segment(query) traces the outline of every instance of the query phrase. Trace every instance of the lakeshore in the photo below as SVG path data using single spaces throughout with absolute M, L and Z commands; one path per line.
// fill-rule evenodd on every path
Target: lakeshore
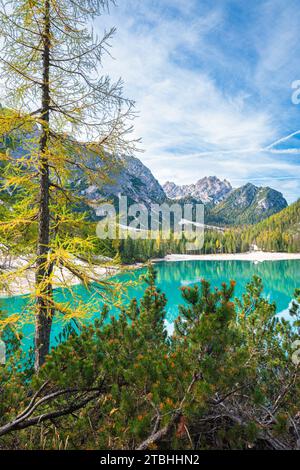
M 10 285 L 8 290 L 5 286 L 1 286 L 0 291 L 0 298 L 29 294 L 33 292 L 35 283 L 35 271 L 34 267 L 27 267 L 28 259 L 19 257 L 12 260 L 9 266 L 5 267 L 2 266 L 2 273 L 6 273 L 8 277 L 13 276 L 13 272 L 17 270 L 19 274 Z M 102 281 L 120 272 L 120 267 L 113 264 L 112 260 L 90 266 L 80 260 L 76 260 L 76 264 L 81 272 L 83 272 L 94 280 Z M 55 268 L 53 275 L 53 288 L 72 286 L 83 283 L 80 278 L 65 268 Z M 133 268 L 133 266 L 125 268 L 128 269 Z M 2 261 L 0 257 L 0 266 Z
M 203 254 L 199 255 L 179 254 L 171 254 L 159 259 L 153 259 L 152 262 L 156 262 L 203 261 L 247 261 L 256 262 L 294 260 L 300 260 L 300 253 L 267 252 L 259 251 L 223 254 Z M 12 267 L 20 269 L 20 274 L 8 291 L 4 288 L 0 289 L 0 298 L 28 294 L 32 292 L 34 288 L 35 275 L 34 268 L 21 270 L 21 267 L 27 263 L 24 259 L 20 258 L 14 260 Z M 90 274 L 92 278 L 103 281 L 108 278 L 117 274 L 122 270 L 131 270 L 140 268 L 145 265 L 142 263 L 135 263 L 131 265 L 121 266 L 111 264 L 107 261 L 102 265 L 94 265 L 90 270 Z M 65 269 L 56 269 L 53 278 L 55 288 L 77 285 L 81 283 L 80 279 Z M 85 263 L 78 262 L 83 269 Z M 7 274 L 14 269 L 7 269 Z
M 296 260 L 300 260 L 300 253 L 269 252 L 257 251 L 251 251 L 253 252 L 237 253 L 231 253 L 209 254 L 194 255 L 184 254 L 174 254 L 168 255 L 164 258 L 159 261 L 175 262 L 180 261 L 224 261 L 228 260 L 261 262 L 266 261 L 273 261 Z

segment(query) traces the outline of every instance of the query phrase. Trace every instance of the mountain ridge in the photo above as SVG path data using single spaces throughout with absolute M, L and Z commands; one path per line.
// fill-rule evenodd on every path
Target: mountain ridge
M 225 179 L 222 182 L 217 176 L 205 176 L 197 181 L 195 184 L 177 185 L 173 182 L 168 181 L 162 186 L 168 198 L 173 199 L 181 199 L 187 197 L 191 197 L 196 200 L 200 201 L 204 203 L 211 203 L 215 204 L 222 201 L 233 188 L 229 181 Z
M 191 200 L 204 203 L 206 207 L 206 223 L 222 225 L 226 226 L 231 225 L 255 224 L 284 209 L 288 206 L 287 202 L 281 192 L 269 187 L 259 187 L 249 182 L 238 188 L 233 188 L 231 184 L 228 180 L 221 180 L 215 176 L 209 176 L 199 180 L 194 184 L 181 186 L 169 181 L 164 184 L 163 188 L 167 196 L 171 199 L 184 202 Z
M 73 189 L 85 199 L 88 204 L 83 204 L 82 210 L 89 206 L 92 219 L 97 218 L 97 209 L 105 199 L 110 198 L 116 203 L 119 195 L 127 196 L 129 204 L 136 203 L 143 204 L 148 208 L 153 204 L 170 203 L 174 201 L 182 203 L 189 202 L 201 202 L 205 204 L 206 223 L 218 225 L 254 224 L 285 208 L 288 204 L 281 193 L 271 188 L 265 187 L 258 187 L 250 183 L 235 189 L 227 179 L 222 180 L 215 176 L 206 176 L 198 180 L 193 184 L 180 186 L 171 181 L 167 182 L 162 186 L 154 176 L 149 168 L 133 155 L 110 155 L 103 152 L 91 157 L 91 161 L 95 168 L 96 180 L 92 183 L 88 181 L 80 171 L 73 175 L 70 183 Z M 25 156 L 28 151 L 28 145 L 36 136 L 36 128 L 22 133 L 18 131 L 13 144 L 4 135 L 0 143 L 0 151 L 4 152 L 9 148 L 12 154 Z M 74 152 L 80 160 L 80 155 L 87 151 L 79 141 L 74 148 Z M 103 172 L 108 176 L 108 181 L 103 178 Z M 99 170 L 99 183 L 97 179 L 97 170 Z
M 241 187 L 236 189 L 229 193 L 224 201 L 212 208 L 210 215 L 210 221 L 214 221 L 218 220 L 219 223 L 226 225 L 255 224 L 279 212 L 287 207 L 288 203 L 280 192 L 270 187 L 258 187 L 251 183 L 247 183 Z

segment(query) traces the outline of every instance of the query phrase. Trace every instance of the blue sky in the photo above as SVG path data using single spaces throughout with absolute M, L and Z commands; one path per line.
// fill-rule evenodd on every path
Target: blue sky
M 179 184 L 191 183 L 204 176 L 214 175 L 230 180 L 235 187 L 250 181 L 258 185 L 268 185 L 282 191 L 290 203 L 300 197 L 300 131 L 300 106 L 292 103 L 292 83 L 300 78 L 300 0 L 124 0 L 119 0 L 119 6 L 111 8 L 110 14 L 97 19 L 97 30 L 117 26 L 117 32 L 112 42 L 112 57 L 105 58 L 103 70 L 114 78 L 123 77 L 125 95 L 135 100 L 139 116 L 136 120 L 134 135 L 142 138 L 143 153 L 138 155 L 162 184 L 169 179 Z

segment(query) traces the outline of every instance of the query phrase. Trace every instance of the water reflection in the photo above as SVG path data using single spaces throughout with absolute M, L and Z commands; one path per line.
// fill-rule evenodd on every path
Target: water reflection
M 177 315 L 177 305 L 181 302 L 181 298 L 179 290 L 180 286 L 197 284 L 203 279 L 209 280 L 213 287 L 220 286 L 222 282 L 227 282 L 232 279 L 236 281 L 236 286 L 235 293 L 236 297 L 241 297 L 247 283 L 251 281 L 253 275 L 257 275 L 263 279 L 264 289 L 264 296 L 271 301 L 275 301 L 277 308 L 277 312 L 286 317 L 288 314 L 288 308 L 296 288 L 300 287 L 300 260 L 272 261 L 266 261 L 257 263 L 249 261 L 200 261 L 164 262 L 157 264 L 158 274 L 158 284 L 168 297 L 168 320 L 173 322 Z
M 205 279 L 211 282 L 212 287 L 220 286 L 222 282 L 227 282 L 232 279 L 236 281 L 235 297 L 241 297 L 247 285 L 255 274 L 263 279 L 265 297 L 276 303 L 278 313 L 285 318 L 289 318 L 288 308 L 296 288 L 300 287 L 300 260 L 274 261 L 268 261 L 257 263 L 246 261 L 200 261 L 161 262 L 156 264 L 158 286 L 166 295 L 168 300 L 166 324 L 169 332 L 173 331 L 173 323 L 178 314 L 178 305 L 183 302 L 179 288 L 184 285 L 192 285 Z M 28 309 L 28 299 L 25 295 L 2 300 L 0 306 L 1 310 L 5 310 L 8 315 L 20 312 L 24 315 Z M 146 285 L 142 282 L 128 288 L 122 301 L 127 304 L 133 297 L 140 298 Z M 25 338 L 24 343 L 26 350 L 32 344 L 33 328 L 33 319 L 24 324 L 23 333 Z M 52 336 L 52 345 L 56 344 L 58 336 L 65 324 L 57 314 L 53 327 Z M 142 269 L 130 274 L 124 274 L 116 277 L 117 281 L 138 280 L 146 269 Z M 88 301 L 91 293 L 79 285 L 72 288 L 77 298 Z M 103 303 L 102 299 L 98 296 L 95 300 L 95 313 L 86 321 L 90 322 L 97 317 Z M 75 302 L 70 294 L 58 290 L 55 295 L 57 300 Z M 112 307 L 114 314 L 118 315 L 118 308 Z

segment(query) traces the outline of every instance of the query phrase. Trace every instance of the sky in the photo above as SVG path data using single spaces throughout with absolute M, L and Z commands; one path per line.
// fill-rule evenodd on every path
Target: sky
M 281 191 L 290 203 L 300 197 L 300 106 L 297 102 L 300 95 L 300 0 L 118 0 L 118 5 L 96 20 L 95 29 L 99 32 L 114 26 L 118 29 L 111 43 L 111 57 L 106 56 L 103 61 L 103 72 L 115 79 L 121 77 L 124 82 L 124 95 L 134 100 L 138 116 L 135 121 L 134 137 L 142 139 L 140 146 L 144 152 L 136 154 L 162 184 L 168 180 L 180 184 L 190 184 L 205 176 L 215 175 L 222 179 L 228 179 L 235 188 L 249 181 L 259 186 L 269 186 Z

